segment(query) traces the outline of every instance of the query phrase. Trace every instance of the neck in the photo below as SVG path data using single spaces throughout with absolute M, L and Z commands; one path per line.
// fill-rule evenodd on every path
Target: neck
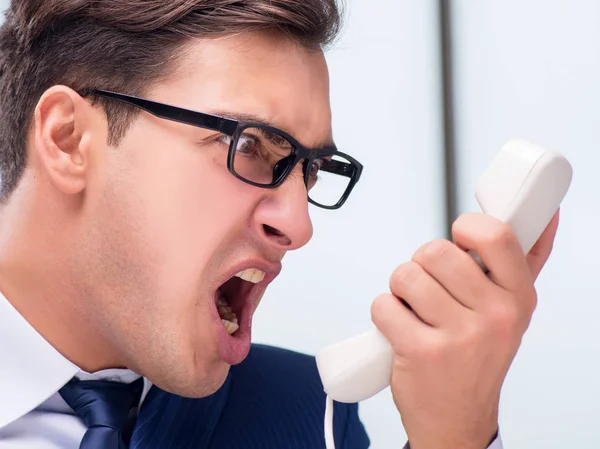
M 86 298 L 80 285 L 73 273 L 70 255 L 72 246 L 77 244 L 73 239 L 74 233 L 64 212 L 65 205 L 55 204 L 46 197 L 41 201 L 34 201 L 25 189 L 18 189 L 0 212 L 0 291 L 13 306 L 29 323 L 42 336 L 65 357 L 84 371 L 93 372 L 109 368 L 121 368 L 112 346 L 93 325 L 94 321 L 86 309 Z

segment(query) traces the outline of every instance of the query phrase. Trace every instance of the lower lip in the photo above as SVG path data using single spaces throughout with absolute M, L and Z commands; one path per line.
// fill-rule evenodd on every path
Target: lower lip
M 247 356 L 250 350 L 251 344 L 251 331 L 252 319 L 253 301 L 246 300 L 238 315 L 238 319 L 239 329 L 232 335 L 228 334 L 219 316 L 216 306 L 213 309 L 216 316 L 215 324 L 217 328 L 218 338 L 218 350 L 220 359 L 229 365 L 236 365 L 242 362 Z

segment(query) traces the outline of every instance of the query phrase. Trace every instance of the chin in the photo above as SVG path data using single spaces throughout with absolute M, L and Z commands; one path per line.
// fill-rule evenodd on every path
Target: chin
M 193 396 L 190 397 L 207 397 L 217 392 L 224 384 L 229 374 L 230 367 L 231 366 L 223 362 L 217 362 L 215 368 L 210 372 L 206 378 L 200 380 L 194 389 Z
M 203 373 L 195 376 L 196 382 L 181 384 L 174 393 L 187 398 L 202 398 L 207 397 L 217 392 L 222 387 L 226 380 L 229 373 L 230 366 L 223 362 L 217 362 L 209 370 L 201 372 Z
M 220 361 L 214 361 L 207 366 L 200 367 L 190 370 L 181 369 L 168 371 L 161 376 L 154 376 L 146 375 L 153 385 L 169 393 L 188 398 L 202 398 L 210 396 L 219 390 L 225 382 L 229 373 L 230 366 L 224 362 Z

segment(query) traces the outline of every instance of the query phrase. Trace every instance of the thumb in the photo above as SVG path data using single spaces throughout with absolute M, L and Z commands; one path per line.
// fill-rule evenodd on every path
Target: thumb
M 556 213 L 526 257 L 529 268 L 532 275 L 536 279 L 547 261 L 552 251 L 555 237 L 558 230 L 560 210 L 556 212 Z

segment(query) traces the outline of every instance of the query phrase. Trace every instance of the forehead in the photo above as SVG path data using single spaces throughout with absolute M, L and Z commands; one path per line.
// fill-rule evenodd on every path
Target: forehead
M 158 85 L 152 90 L 153 98 L 183 107 L 204 112 L 246 114 L 257 116 L 288 132 L 306 146 L 319 146 L 332 141 L 328 70 L 323 52 L 311 52 L 284 39 L 260 34 L 255 34 L 210 40 L 198 40 L 191 43 L 179 61 L 174 76 L 168 81 Z

